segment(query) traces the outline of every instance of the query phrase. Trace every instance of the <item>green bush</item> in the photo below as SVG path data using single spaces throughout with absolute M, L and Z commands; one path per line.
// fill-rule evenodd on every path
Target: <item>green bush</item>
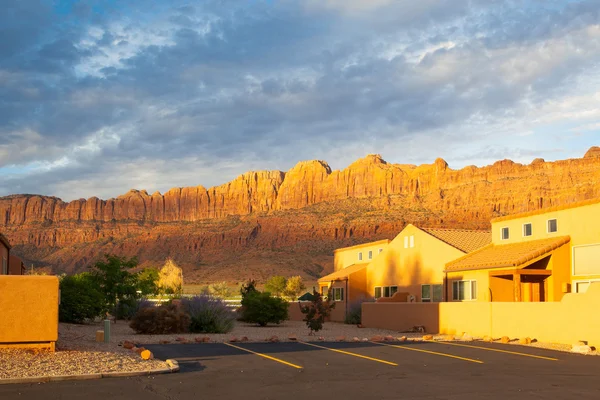
M 140 299 L 132 297 L 121 300 L 123 301 L 118 302 L 114 310 L 110 313 L 115 316 L 116 319 L 130 320 L 137 314 L 140 309 L 154 306 L 152 302 L 145 299 Z
M 138 334 L 172 334 L 188 332 L 190 324 L 190 317 L 184 311 L 180 305 L 173 302 L 169 304 L 164 304 L 157 307 L 151 307 L 141 308 L 134 316 L 130 323 L 130 327 Z
M 322 329 L 326 318 L 330 315 L 331 311 L 335 308 L 335 303 L 331 301 L 330 295 L 325 301 L 319 292 L 313 291 L 313 300 L 308 305 L 299 307 L 301 311 L 305 316 L 304 321 L 309 329 L 311 335 L 316 332 Z
M 219 299 L 212 298 L 208 296 L 194 296 L 196 297 L 182 299 L 182 305 L 185 312 L 189 315 L 191 320 L 190 327 L 190 331 L 194 333 L 217 333 L 221 334 L 230 332 L 233 328 L 235 323 L 235 315 L 224 302 Z
M 367 300 L 360 300 L 352 303 L 349 307 L 348 312 L 345 318 L 345 324 L 352 324 L 356 325 L 361 324 L 362 320 L 362 303 Z
M 244 296 L 242 300 L 241 315 L 241 320 L 250 323 L 255 323 L 261 326 L 265 326 L 269 323 L 279 324 L 288 319 L 288 302 L 282 299 L 273 297 L 267 292 L 251 291 Z
M 61 299 L 59 309 L 59 320 L 62 322 L 75 323 L 82 323 L 88 320 L 101 316 L 105 308 L 104 295 L 97 286 L 93 278 L 87 272 L 70 276 L 64 276 L 60 282 L 60 287 Z

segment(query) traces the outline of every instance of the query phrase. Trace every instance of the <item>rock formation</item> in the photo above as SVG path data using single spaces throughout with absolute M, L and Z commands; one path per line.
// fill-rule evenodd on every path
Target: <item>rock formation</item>
M 331 251 L 337 247 L 382 238 L 391 238 L 408 222 L 426 225 L 469 228 L 487 228 L 492 217 L 551 206 L 600 196 L 600 147 L 592 147 L 583 158 L 549 162 L 537 158 L 529 166 L 503 160 L 482 168 L 471 166 L 453 171 L 443 159 L 421 166 L 387 163 L 378 155 L 370 155 L 353 163 L 345 169 L 332 171 L 325 161 L 303 161 L 287 172 L 275 171 L 248 172 L 223 185 L 207 189 L 201 186 L 172 189 L 165 193 L 148 194 L 145 190 L 133 190 L 114 199 L 102 200 L 95 197 L 66 202 L 54 197 L 35 195 L 13 195 L 0 198 L 0 228 L 15 246 L 15 252 L 31 262 L 46 264 L 57 270 L 73 271 L 83 268 L 105 251 L 138 256 L 142 262 L 159 264 L 167 256 L 173 256 L 186 270 L 186 275 L 201 280 L 210 280 L 250 274 L 260 279 L 273 273 L 293 273 L 297 271 L 314 276 L 331 268 Z

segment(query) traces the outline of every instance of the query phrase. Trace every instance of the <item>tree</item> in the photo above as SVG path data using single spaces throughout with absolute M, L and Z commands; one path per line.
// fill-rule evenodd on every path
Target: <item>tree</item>
M 256 286 L 256 281 L 252 279 L 251 279 L 247 281 L 247 283 L 241 285 L 240 292 L 242 298 L 249 294 L 250 293 L 257 291 Z
M 160 292 L 167 294 L 181 294 L 183 290 L 183 276 L 182 269 L 178 267 L 176 263 L 170 258 L 168 258 L 159 273 L 158 287 Z
M 106 311 L 113 311 L 119 301 L 127 299 L 136 298 L 137 274 L 133 274 L 129 270 L 136 267 L 138 263 L 137 258 L 134 257 L 130 259 L 113 255 L 105 254 L 105 261 L 98 261 L 91 269 L 91 275 L 104 296 L 104 303 L 106 307 Z
M 267 292 L 252 291 L 246 294 L 242 299 L 240 311 L 242 321 L 252 323 L 256 323 L 261 326 L 265 326 L 269 323 L 279 324 L 288 319 L 288 302 L 280 298 L 273 297 Z
M 286 288 L 287 281 L 285 277 L 281 276 L 273 276 L 268 279 L 265 285 L 265 291 L 270 293 L 275 296 L 279 297 L 283 294 Z
M 158 293 L 158 289 L 159 271 L 155 268 L 145 268 L 137 274 L 137 287 L 139 291 L 141 291 L 142 296 L 154 295 Z
M 305 286 L 303 280 L 301 276 L 293 276 L 288 278 L 284 292 L 286 297 L 292 298 L 292 299 L 296 300 L 299 295 L 305 290 Z
M 105 310 L 105 298 L 95 281 L 89 273 L 83 273 L 75 275 L 61 277 L 60 282 L 61 301 L 59 307 L 59 319 L 61 322 L 74 323 L 82 323 L 86 320 L 92 319 L 101 315 Z
M 323 301 L 321 294 L 316 291 L 313 291 L 313 299 L 308 306 L 300 306 L 301 311 L 306 317 L 303 319 L 310 330 L 310 335 L 312 335 L 316 332 L 322 329 L 324 321 L 335 307 L 335 303 L 332 303 L 329 295 L 327 300 Z
M 222 298 L 226 298 L 230 296 L 231 294 L 231 290 L 227 282 L 218 282 L 220 283 L 215 283 L 210 285 L 209 290 L 211 295 Z

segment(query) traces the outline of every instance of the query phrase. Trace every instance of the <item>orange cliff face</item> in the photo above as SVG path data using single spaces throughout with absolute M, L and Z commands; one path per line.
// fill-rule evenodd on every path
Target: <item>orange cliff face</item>
M 102 250 L 139 256 L 142 261 L 157 262 L 169 255 L 181 258 L 188 267 L 203 266 L 197 274 L 203 278 L 221 274 L 221 269 L 234 269 L 256 264 L 264 275 L 282 269 L 314 272 L 320 269 L 331 270 L 332 250 L 343 245 L 394 237 L 408 222 L 457 228 L 487 228 L 492 217 L 566 203 L 600 196 L 600 148 L 594 146 L 583 158 L 551 162 L 537 159 L 528 166 L 505 160 L 480 168 L 472 166 L 453 171 L 442 158 L 432 164 L 417 166 L 386 163 L 379 155 L 370 155 L 353 163 L 344 170 L 333 171 L 325 161 L 303 161 L 287 172 L 275 171 L 248 172 L 226 184 L 208 189 L 201 186 L 171 189 L 164 194 L 133 190 L 114 199 L 102 200 L 95 197 L 66 202 L 57 198 L 34 195 L 16 195 L 0 198 L 0 226 L 25 260 L 43 262 L 58 269 L 74 270 L 87 266 Z

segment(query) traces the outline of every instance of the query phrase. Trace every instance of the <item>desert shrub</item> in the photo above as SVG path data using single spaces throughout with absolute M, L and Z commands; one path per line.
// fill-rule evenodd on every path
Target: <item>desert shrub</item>
M 279 324 L 288 319 L 288 302 L 279 298 L 273 297 L 267 292 L 251 291 L 244 296 L 242 300 L 242 306 L 240 312 L 242 321 L 250 323 L 255 323 L 261 326 L 265 326 L 269 323 Z
M 86 320 L 93 319 L 101 315 L 105 309 L 105 299 L 103 294 L 97 286 L 95 281 L 87 272 L 75 275 L 62 277 L 60 283 L 61 302 L 59 308 L 59 319 L 61 322 L 76 323 L 82 323 Z
M 301 312 L 306 315 L 303 320 L 310 330 L 310 335 L 322 329 L 324 321 L 335 307 L 335 303 L 331 302 L 330 296 L 324 301 L 320 293 L 313 291 L 313 300 L 306 306 L 301 306 Z
M 196 297 L 182 299 L 182 305 L 184 310 L 190 317 L 190 331 L 194 333 L 228 333 L 233 329 L 235 322 L 235 315 L 224 302 L 219 299 L 212 298 L 208 296 L 194 296 Z
M 230 296 L 231 294 L 231 289 L 227 283 L 228 282 L 218 282 L 220 283 L 215 283 L 210 285 L 209 288 L 209 293 L 215 296 L 222 298 L 226 298 Z
M 154 305 L 152 302 L 146 299 L 131 298 L 127 298 L 119 302 L 111 313 L 118 319 L 131 320 L 138 312 L 140 310 L 144 308 L 153 307 Z
M 134 316 L 130 323 L 130 327 L 138 334 L 168 334 L 183 333 L 189 331 L 190 319 L 189 315 L 185 313 L 181 306 L 175 303 L 170 304 L 166 304 L 156 307 L 141 308 Z

